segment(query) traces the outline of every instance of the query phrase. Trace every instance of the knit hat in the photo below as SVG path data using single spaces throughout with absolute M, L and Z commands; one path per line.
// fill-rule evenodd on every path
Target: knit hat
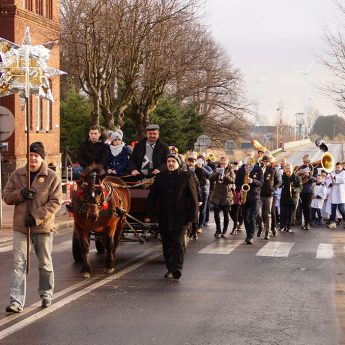
M 179 157 L 178 156 L 178 155 L 171 153 L 167 156 L 167 160 L 168 158 L 172 158 L 174 159 L 179 163 L 177 164 L 181 165 L 181 161 Z
M 264 155 L 261 160 L 264 161 L 272 162 L 270 161 L 272 160 L 271 157 L 268 155 Z
M 30 145 L 30 152 L 31 152 L 35 153 L 39 155 L 44 159 L 46 155 L 43 144 L 42 142 L 35 142 Z
M 118 129 L 118 130 L 114 132 L 114 131 L 109 130 L 107 133 L 108 139 L 110 142 L 110 143 L 116 139 L 120 139 L 122 142 L 123 136 L 123 134 L 122 130 Z

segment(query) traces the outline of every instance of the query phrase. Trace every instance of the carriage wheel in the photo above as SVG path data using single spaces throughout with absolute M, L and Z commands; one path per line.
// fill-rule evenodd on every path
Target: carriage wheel
M 97 252 L 101 254 L 105 253 L 105 251 L 104 244 L 102 239 L 99 239 L 95 238 L 95 244 Z
M 79 239 L 76 233 L 74 232 L 73 231 L 72 246 L 72 253 L 74 260 L 76 263 L 80 263 L 83 261 L 81 247 Z

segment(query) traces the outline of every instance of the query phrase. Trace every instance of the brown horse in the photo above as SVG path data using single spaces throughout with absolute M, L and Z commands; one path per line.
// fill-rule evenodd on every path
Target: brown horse
M 77 192 L 73 199 L 72 205 L 74 221 L 74 241 L 77 239 L 80 245 L 81 257 L 83 264 L 81 272 L 83 277 L 90 277 L 91 269 L 89 252 L 90 242 L 90 233 L 101 234 L 106 252 L 106 273 L 113 273 L 115 269 L 115 254 L 122 234 L 126 219 L 126 214 L 129 210 L 130 206 L 130 194 L 126 184 L 119 178 L 112 176 L 107 176 L 102 168 L 96 165 L 92 165 L 85 169 L 85 171 L 80 175 L 81 179 Z

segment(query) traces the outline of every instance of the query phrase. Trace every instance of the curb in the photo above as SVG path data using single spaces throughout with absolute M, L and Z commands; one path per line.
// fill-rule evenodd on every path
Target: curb
M 6 231 L 6 234 L 1 238 L 0 239 L 0 245 L 8 242 L 12 241 L 13 236 L 12 235 L 12 229 L 9 225 L 8 227 L 4 227 L 0 229 L 0 233 L 2 231 Z M 56 224 L 55 225 L 55 230 L 59 230 L 62 228 L 74 229 L 73 228 L 73 219 L 70 220 L 62 221 Z

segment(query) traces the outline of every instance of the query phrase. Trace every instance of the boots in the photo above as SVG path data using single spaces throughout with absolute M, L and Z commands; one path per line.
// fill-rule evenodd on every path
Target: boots
M 257 237 L 260 237 L 263 229 L 262 226 L 259 226 L 258 232 L 257 233 Z
M 265 234 L 265 238 L 263 239 L 270 240 L 270 236 L 269 231 L 266 231 Z

